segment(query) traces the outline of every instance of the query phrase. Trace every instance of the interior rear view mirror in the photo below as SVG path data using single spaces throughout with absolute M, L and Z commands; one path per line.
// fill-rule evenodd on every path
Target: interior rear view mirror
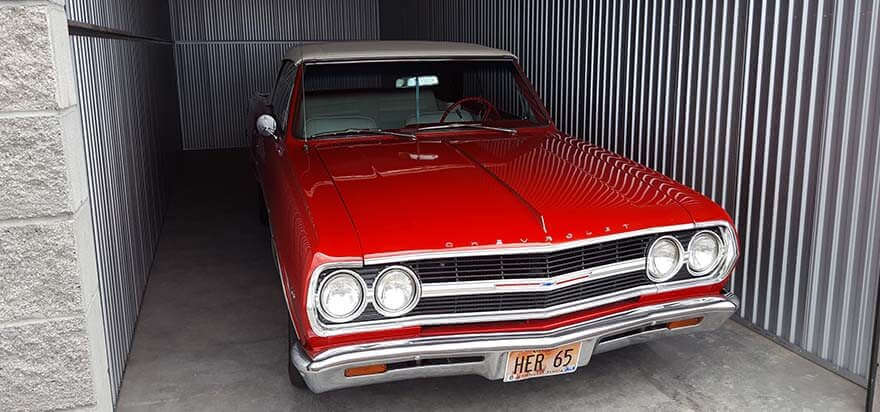
M 417 76 L 407 77 L 398 78 L 395 83 L 396 88 L 414 88 L 417 86 L 435 86 L 439 84 L 439 78 L 435 75 L 425 75 L 421 76 Z

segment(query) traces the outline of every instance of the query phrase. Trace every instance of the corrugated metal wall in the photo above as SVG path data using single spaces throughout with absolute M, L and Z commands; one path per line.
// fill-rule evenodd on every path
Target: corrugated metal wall
M 246 133 L 246 122 L 249 97 L 256 92 L 270 92 L 280 67 L 280 59 L 286 49 L 293 46 L 294 42 L 249 42 L 216 42 L 178 43 L 176 55 L 178 72 L 184 150 L 196 150 L 245 147 L 249 144 Z
M 270 90 L 283 50 L 298 41 L 325 39 L 370 39 L 378 37 L 378 0 L 326 1 L 310 0 L 291 3 L 283 1 L 244 2 L 189 0 L 166 2 L 67 0 L 67 8 L 87 157 L 88 174 L 111 383 L 115 402 L 128 354 L 141 301 L 161 228 L 175 154 L 182 149 L 182 130 L 187 149 L 208 149 L 244 146 L 245 110 L 250 92 Z
M 298 42 L 321 40 L 366 40 L 379 38 L 379 0 L 305 0 L 293 2 L 281 0 L 260 0 L 245 2 L 236 2 L 209 0 L 173 0 L 172 5 L 180 95 L 184 149 L 215 149 L 247 146 L 246 123 L 248 97 L 256 91 L 269 92 L 274 83 L 284 50 Z
M 167 1 L 111 0 L 66 0 L 66 8 L 68 21 L 88 24 L 100 29 L 110 31 L 115 31 L 126 34 L 165 40 L 171 40 L 171 28 L 169 16 L 169 6 Z
M 161 19 L 162 5 L 155 9 L 140 2 L 101 2 L 76 0 L 68 2 L 68 17 L 71 21 L 71 41 L 83 130 L 93 226 L 110 374 L 114 403 L 117 396 L 134 332 L 135 324 L 163 221 L 173 160 L 180 147 L 179 115 L 172 43 L 168 42 L 104 37 L 102 30 L 147 37 L 170 37 L 168 18 Z M 81 23 L 97 27 L 83 31 Z
M 168 174 L 169 164 L 179 147 L 178 119 L 172 50 L 170 45 L 91 37 L 72 36 L 72 47 L 77 73 L 78 91 L 84 134 L 100 286 L 104 313 L 111 381 L 115 385 L 114 396 L 120 384 L 145 286 L 148 277 L 164 216 L 169 179 Z
M 726 208 L 736 221 L 743 242 L 743 259 L 730 285 L 742 301 L 741 318 L 863 385 L 868 373 L 875 296 L 880 265 L 880 131 L 880 45 L 878 41 L 880 3 L 869 1 L 651 1 L 569 0 L 564 1 L 422 0 L 383 5 L 382 21 L 390 23 L 409 16 L 418 23 L 403 26 L 409 31 L 382 29 L 386 37 L 476 42 L 515 51 L 562 130 L 648 165 L 705 193 Z

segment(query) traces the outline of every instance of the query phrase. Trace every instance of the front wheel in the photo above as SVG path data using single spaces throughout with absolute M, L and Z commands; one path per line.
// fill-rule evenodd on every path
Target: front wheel
M 288 318 L 288 374 L 291 385 L 299 389 L 309 390 L 302 376 L 294 365 L 293 361 L 292 352 L 297 342 L 297 338 L 291 321 Z

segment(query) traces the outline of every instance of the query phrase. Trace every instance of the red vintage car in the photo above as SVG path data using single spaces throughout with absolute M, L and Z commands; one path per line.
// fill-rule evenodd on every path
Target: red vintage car
M 511 52 L 470 44 L 438 42 L 368 41 L 307 44 L 287 50 L 273 92 L 251 100 L 252 155 L 290 318 L 290 382 L 317 392 L 402 379 L 469 374 L 509 381 L 573 372 L 588 363 L 594 354 L 661 337 L 716 329 L 737 310 L 738 300 L 723 288 L 738 258 L 737 234 L 726 212 L 704 196 L 644 166 L 558 131 Z

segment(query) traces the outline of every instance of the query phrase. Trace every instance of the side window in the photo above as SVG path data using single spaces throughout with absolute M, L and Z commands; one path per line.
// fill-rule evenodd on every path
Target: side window
M 272 109 L 273 114 L 278 124 L 279 129 L 283 131 L 287 124 L 291 94 L 293 89 L 296 72 L 296 67 L 292 62 L 286 61 L 280 72 L 274 89 L 271 97 Z
M 303 108 L 303 101 L 304 93 L 300 93 L 296 102 L 294 102 L 296 113 L 297 118 L 295 120 L 294 126 L 293 135 L 299 138 L 305 137 L 303 127 L 305 120 L 305 111 Z

